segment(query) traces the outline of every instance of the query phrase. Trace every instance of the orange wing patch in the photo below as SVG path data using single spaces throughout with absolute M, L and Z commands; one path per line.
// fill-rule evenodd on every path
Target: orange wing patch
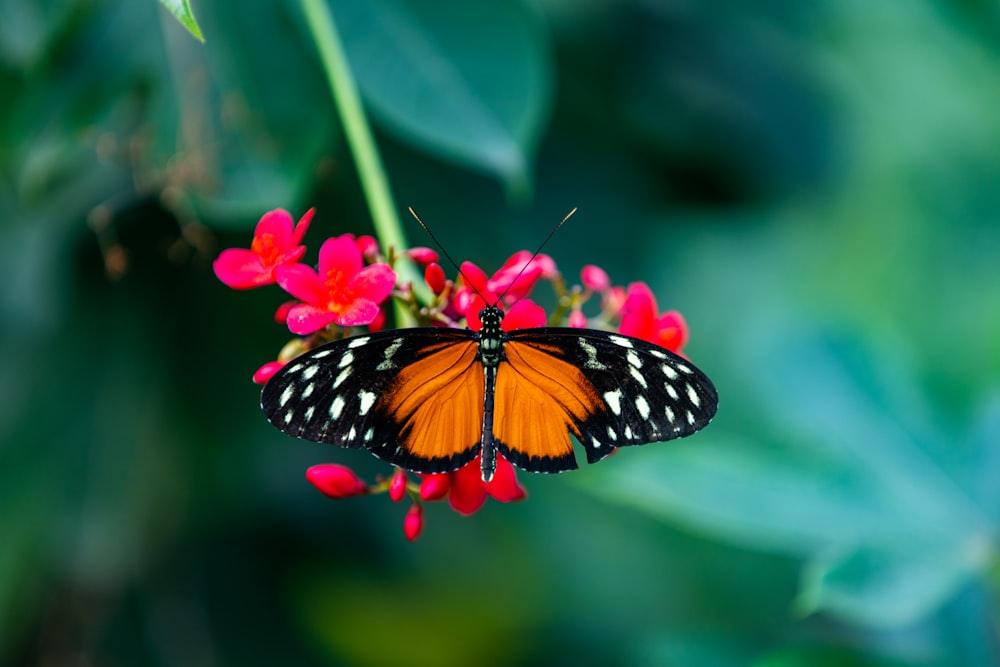
M 474 340 L 458 343 L 449 341 L 429 348 L 430 353 L 405 367 L 398 375 L 378 403 L 378 410 L 400 425 L 400 440 L 396 444 L 423 465 L 404 464 L 421 472 L 441 471 L 453 468 L 450 462 L 480 445 L 484 396 L 484 375 L 482 366 L 476 358 L 478 345 Z
M 500 450 L 507 459 L 524 469 L 535 472 L 559 472 L 577 467 L 569 434 L 581 435 L 576 425 L 604 407 L 592 385 L 577 367 L 554 355 L 560 351 L 555 347 L 508 342 L 504 347 L 508 363 L 502 363 L 498 371 L 496 385 L 494 431 Z

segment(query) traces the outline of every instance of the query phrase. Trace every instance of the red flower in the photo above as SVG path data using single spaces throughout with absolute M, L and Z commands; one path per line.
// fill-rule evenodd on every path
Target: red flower
M 688 335 L 687 325 L 678 311 L 668 311 L 661 316 L 657 316 L 657 304 L 654 296 L 647 284 L 639 282 L 629 285 L 622 311 L 622 318 L 619 327 L 620 333 L 646 340 L 678 353 L 686 342 Z
M 457 512 L 464 515 L 471 515 L 480 509 L 485 503 L 487 496 L 504 503 L 522 500 L 526 497 L 526 492 L 518 483 L 513 465 L 501 456 L 497 456 L 497 465 L 493 479 L 488 483 L 482 482 L 480 457 L 478 455 L 474 460 L 454 472 L 426 475 L 421 485 L 421 497 L 426 500 L 440 499 L 447 492 L 451 507 Z
M 313 217 L 314 209 L 308 210 L 293 229 L 293 219 L 286 210 L 276 209 L 264 214 L 256 226 L 251 249 L 234 248 L 223 250 L 213 264 L 215 275 L 227 286 L 237 289 L 247 289 L 275 283 L 277 267 L 297 262 L 305 254 L 306 246 L 299 245 Z
M 344 326 L 358 326 L 368 324 L 378 316 L 380 303 L 388 297 L 396 281 L 396 275 L 387 264 L 375 264 L 364 268 L 362 255 L 352 235 L 347 234 L 329 239 L 321 246 L 318 272 L 302 264 L 279 267 L 276 272 L 278 285 L 303 302 L 291 308 L 287 316 L 288 327 L 295 334 L 304 335 L 313 333 L 332 323 Z
M 545 254 L 532 258 L 529 251 L 519 251 L 510 257 L 504 265 L 491 277 L 487 277 L 484 271 L 471 262 L 463 262 L 460 268 L 463 283 L 456 292 L 454 299 L 454 307 L 459 314 L 465 316 L 469 327 L 475 330 L 481 326 L 477 314 L 486 305 L 493 305 L 499 302 L 501 295 L 506 303 L 515 303 L 530 293 L 540 278 L 552 278 L 559 275 L 553 259 Z

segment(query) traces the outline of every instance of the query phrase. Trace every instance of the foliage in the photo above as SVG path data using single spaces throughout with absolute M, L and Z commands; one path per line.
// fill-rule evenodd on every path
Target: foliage
M 250 374 L 288 335 L 258 316 L 275 306 L 266 296 L 236 294 L 216 282 L 209 265 L 221 247 L 245 246 L 264 211 L 316 209 L 316 236 L 379 233 L 367 171 L 356 172 L 356 144 L 328 87 L 330 62 L 303 2 L 197 3 L 202 45 L 159 3 L 8 0 L 0 27 L 0 323 L 4 356 L 0 371 L 0 662 L 31 664 L 88 660 L 95 664 L 446 664 L 924 665 L 998 664 L 997 532 L 1000 509 L 1000 235 L 996 234 L 1000 73 L 996 11 L 984 3 L 773 3 L 748 9 L 733 3 L 380 0 L 326 3 L 371 123 L 396 214 L 412 203 L 452 254 L 492 268 L 517 249 L 533 248 L 572 206 L 580 210 L 546 248 L 567 275 L 596 262 L 618 283 L 645 280 L 665 307 L 682 311 L 692 331 L 686 353 L 716 381 L 721 400 L 717 421 L 694 439 L 645 447 L 559 477 L 519 476 L 530 502 L 487 505 L 471 519 L 431 505 L 434 527 L 410 545 L 399 530 L 405 506 L 323 498 L 302 477 L 314 463 L 342 462 L 369 479 L 388 470 L 363 454 L 285 440 L 264 422 Z

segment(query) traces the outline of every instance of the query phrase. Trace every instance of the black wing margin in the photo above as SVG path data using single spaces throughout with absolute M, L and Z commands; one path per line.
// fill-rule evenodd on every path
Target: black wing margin
M 609 455 L 617 447 L 664 441 L 688 436 L 706 426 L 715 415 L 718 404 L 717 390 L 709 378 L 688 360 L 664 348 L 642 340 L 614 333 L 587 329 L 557 328 L 537 328 L 513 331 L 509 335 L 511 340 L 546 347 L 558 348 L 563 359 L 581 369 L 602 403 L 581 420 L 574 420 L 580 434 L 579 439 L 586 450 L 588 462 L 594 463 Z

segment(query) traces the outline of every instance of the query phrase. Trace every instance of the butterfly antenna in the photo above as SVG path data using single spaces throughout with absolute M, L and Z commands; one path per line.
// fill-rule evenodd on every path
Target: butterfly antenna
M 455 268 L 466 284 L 470 287 L 485 301 L 485 297 L 481 294 L 472 282 L 464 273 L 459 265 L 449 254 L 427 225 L 422 220 L 412 207 L 408 207 L 409 211 L 439 249 L 451 265 Z M 506 293 L 517 281 L 555 234 L 569 219 L 578 210 L 575 206 L 550 232 L 527 261 L 504 292 L 499 295 L 496 303 L 498 303 Z
M 498 304 L 503 297 L 513 286 L 542 250 L 563 225 L 568 221 L 570 217 L 574 215 L 578 209 L 575 207 L 564 216 L 564 217 L 549 233 L 541 243 L 508 286 L 499 296 L 497 300 Z
M 441 251 L 444 256 L 448 261 L 457 271 L 467 285 L 473 289 L 481 298 L 482 296 L 462 270 L 460 266 L 450 255 L 426 224 L 418 215 L 412 207 L 407 207 L 411 214 L 428 235 L 434 243 Z

